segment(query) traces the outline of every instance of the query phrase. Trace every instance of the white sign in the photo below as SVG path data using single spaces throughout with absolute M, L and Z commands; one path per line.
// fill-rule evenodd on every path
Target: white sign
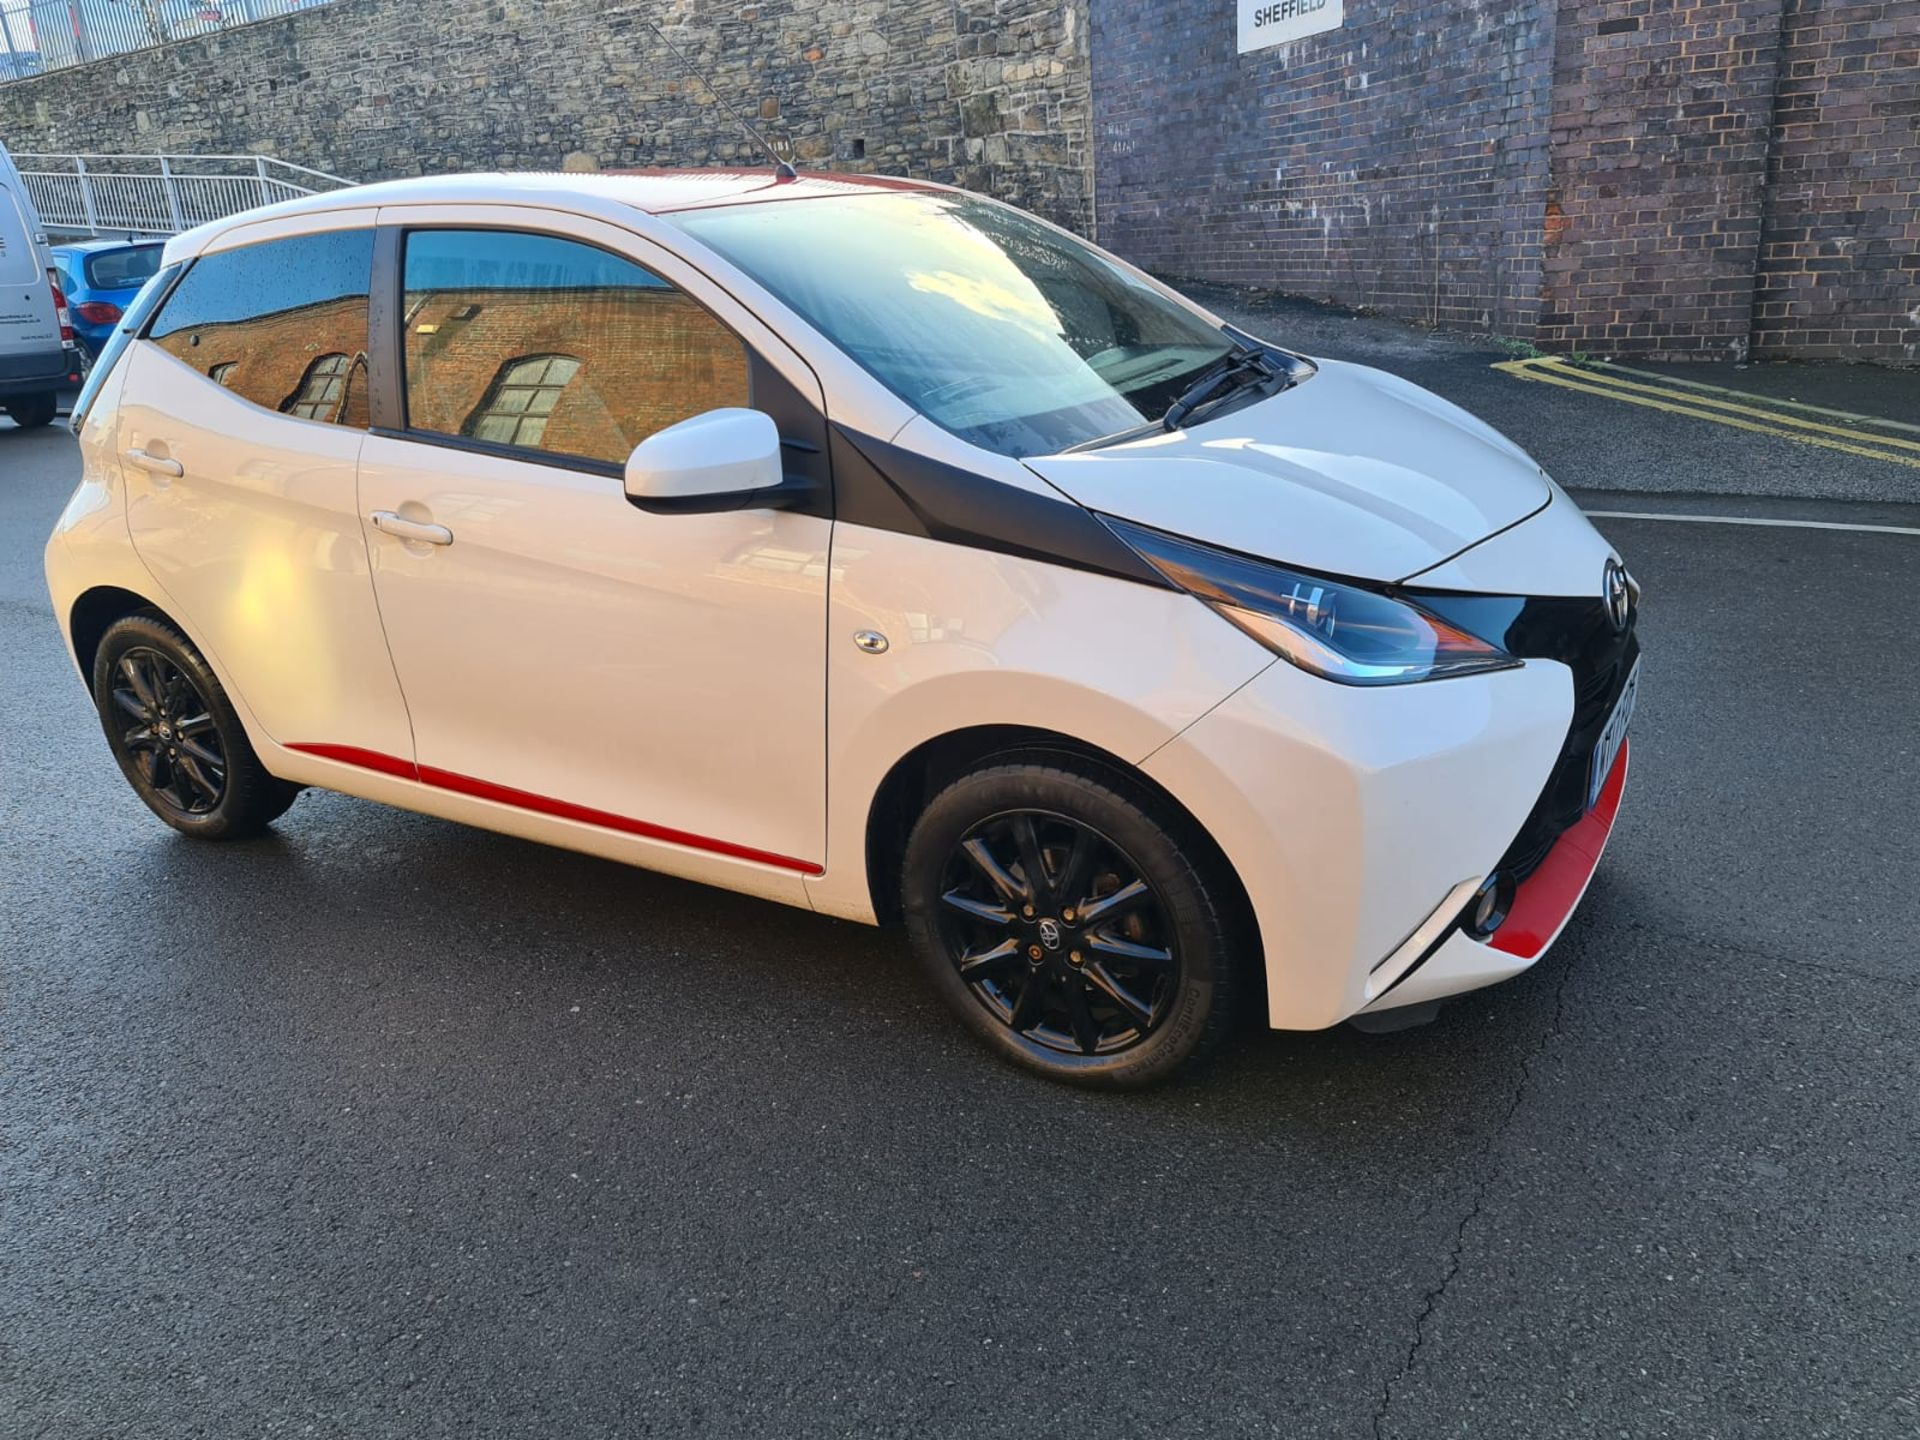
M 1344 0 L 1238 0 L 1238 51 L 1242 53 L 1292 41 L 1340 27 L 1344 17 Z

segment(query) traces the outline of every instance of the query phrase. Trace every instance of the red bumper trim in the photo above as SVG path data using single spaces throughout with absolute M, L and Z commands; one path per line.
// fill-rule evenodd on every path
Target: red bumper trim
M 288 744 L 290 750 L 517 809 L 814 876 L 824 874 L 824 867 L 816 863 L 643 821 L 520 790 L 356 747 L 319 743 Z
M 1630 741 L 1623 743 L 1618 758 L 1593 807 L 1563 834 L 1531 876 L 1518 888 L 1507 919 L 1486 943 L 1492 948 L 1532 961 L 1547 949 L 1582 898 L 1599 863 L 1619 811 L 1627 776 Z

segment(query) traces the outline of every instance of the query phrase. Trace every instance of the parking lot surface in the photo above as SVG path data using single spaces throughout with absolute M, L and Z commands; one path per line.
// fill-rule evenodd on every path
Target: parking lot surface
M 1398 368 L 1469 400 L 1571 483 L 1619 491 L 1583 503 L 1882 524 L 1880 532 L 1602 520 L 1644 584 L 1645 674 L 1623 820 L 1583 911 L 1537 969 L 1398 1035 L 1249 1033 L 1192 1079 L 1142 1096 L 1084 1095 L 1023 1078 L 976 1051 L 908 966 L 900 938 L 328 794 L 307 793 L 266 840 L 212 847 L 174 836 L 143 810 L 117 774 L 49 615 L 38 550 L 78 471 L 70 436 L 0 432 L 0 1436 L 679 1435 L 1910 1436 L 1920 1431 L 1920 884 L 1920 540 L 1911 471 L 1519 384 L 1451 355 Z M 1873 506 L 1666 500 L 1650 491 L 1794 493 L 1812 464 Z

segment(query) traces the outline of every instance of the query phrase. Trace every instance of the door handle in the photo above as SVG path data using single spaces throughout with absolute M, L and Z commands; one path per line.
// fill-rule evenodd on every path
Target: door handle
M 157 475 L 177 478 L 183 475 L 183 468 L 179 461 L 170 458 L 151 454 L 142 448 L 136 447 L 128 450 L 123 457 L 132 465 Z
M 445 526 L 407 519 L 393 511 L 380 510 L 372 512 L 369 518 L 376 528 L 403 540 L 439 546 L 451 545 L 454 538 L 453 532 Z

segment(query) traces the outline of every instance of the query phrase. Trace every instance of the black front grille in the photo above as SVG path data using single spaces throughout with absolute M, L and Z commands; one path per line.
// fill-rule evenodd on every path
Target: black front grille
M 1614 629 L 1603 599 L 1496 597 L 1408 592 L 1417 603 L 1521 658 L 1562 661 L 1573 672 L 1574 706 L 1568 734 L 1536 804 L 1499 865 L 1522 879 L 1540 864 L 1561 834 L 1585 813 L 1592 753 L 1638 658 L 1637 606 L 1624 631 Z

